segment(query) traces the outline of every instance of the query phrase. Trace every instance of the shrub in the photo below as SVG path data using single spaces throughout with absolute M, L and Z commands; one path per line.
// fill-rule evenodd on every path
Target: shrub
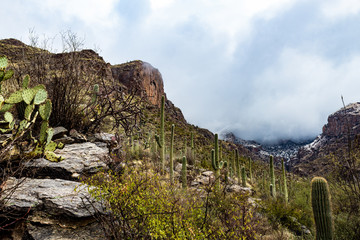
M 256 219 L 253 215 L 253 209 L 247 201 L 248 197 L 242 194 L 227 194 L 223 192 L 214 193 L 209 188 L 207 192 L 201 192 L 190 189 L 184 191 L 177 185 L 171 185 L 169 181 L 150 169 L 132 169 L 127 167 L 121 176 L 111 171 L 107 173 L 100 173 L 84 181 L 94 187 L 90 187 L 89 191 L 93 197 L 103 202 L 110 212 L 107 216 L 99 215 L 98 219 L 102 224 L 106 237 L 113 239 L 256 239 Z

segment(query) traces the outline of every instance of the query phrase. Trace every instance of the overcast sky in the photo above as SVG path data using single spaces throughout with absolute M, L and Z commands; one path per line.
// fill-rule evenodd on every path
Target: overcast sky
M 165 90 L 169 99 L 182 110 L 188 122 L 216 132 L 231 130 L 244 139 L 266 140 L 283 139 L 301 139 L 315 136 L 321 133 L 322 126 L 327 122 L 327 116 L 341 107 L 341 94 L 347 103 L 360 101 L 360 0 L 354 0 L 89 0 L 0 0 L 3 6 L 0 38 L 16 38 L 28 43 L 29 29 L 34 29 L 40 35 L 50 37 L 59 36 L 59 32 L 69 29 L 85 39 L 85 48 L 100 48 L 105 61 L 115 64 L 138 59 L 148 62 L 161 71 L 164 80 Z M 61 51 L 61 46 L 56 39 L 53 47 L 55 51 Z

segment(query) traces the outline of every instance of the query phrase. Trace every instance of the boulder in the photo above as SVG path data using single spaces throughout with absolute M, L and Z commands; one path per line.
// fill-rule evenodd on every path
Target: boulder
M 3 186 L 4 194 L 1 200 L 5 202 L 5 207 L 7 211 L 22 213 L 21 215 L 28 217 L 21 223 L 24 227 L 15 229 L 11 236 L 27 236 L 27 239 L 45 240 L 54 239 L 103 239 L 104 237 L 101 226 L 94 217 L 95 213 L 105 214 L 105 210 L 101 204 L 93 199 L 91 197 L 87 190 L 89 186 L 76 182 L 59 179 L 39 179 L 23 178 L 19 179 L 13 178 L 9 178 Z M 16 239 L 25 239 L 23 238 L 13 238 Z
M 14 189 L 11 195 L 4 194 L 5 205 L 10 208 L 20 212 L 26 212 L 31 208 L 33 212 L 40 211 L 46 212 L 48 215 L 75 218 L 85 218 L 94 216 L 95 211 L 94 207 L 99 210 L 102 211 L 100 203 L 93 200 L 87 191 L 88 186 L 77 182 L 60 179 L 39 179 L 23 178 L 19 179 L 13 178 L 9 178 L 4 185 L 4 192 Z
M 107 149 L 99 147 L 94 143 L 87 142 L 85 143 L 78 143 L 67 145 L 62 149 L 57 149 L 55 153 L 65 158 L 60 162 L 52 162 L 47 160 L 43 158 L 35 159 L 28 162 L 25 165 L 28 171 L 34 170 L 36 176 L 42 177 L 59 178 L 70 180 L 75 179 L 81 175 L 86 175 L 93 174 L 97 172 L 102 169 L 107 169 L 108 167 L 104 160 L 107 157 L 108 153 Z
M 61 138 L 65 136 L 66 133 L 67 135 L 68 130 L 65 128 L 60 126 L 58 127 L 53 128 L 53 138 L 52 138 L 53 140 Z
M 30 222 L 27 224 L 28 234 L 30 236 L 34 239 L 39 240 L 73 240 L 77 239 L 86 240 L 91 240 L 104 239 L 104 235 L 101 228 L 99 224 L 95 222 L 85 226 L 78 227 L 74 225 L 63 226 L 57 225 L 51 225 L 45 224 L 41 225 L 37 225 Z
M 110 143 L 115 137 L 115 135 L 113 134 L 102 132 L 100 133 L 95 133 L 94 136 L 96 140 L 101 142 Z
M 231 192 L 242 193 L 251 195 L 252 193 L 252 189 L 248 187 L 243 187 L 239 185 L 235 184 L 228 186 L 226 190 L 229 192 Z

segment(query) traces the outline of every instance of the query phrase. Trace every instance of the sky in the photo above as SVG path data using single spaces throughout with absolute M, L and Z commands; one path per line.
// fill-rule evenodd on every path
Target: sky
M 42 38 L 52 38 L 52 51 L 57 52 L 62 50 L 60 33 L 69 30 L 77 34 L 79 38 L 84 39 L 84 48 L 97 48 L 105 61 L 116 64 L 138 59 L 149 63 L 161 72 L 167 97 L 181 110 L 189 123 L 220 133 L 230 130 L 243 139 L 265 142 L 283 139 L 301 140 L 315 137 L 320 134 L 328 116 L 342 107 L 341 95 L 347 103 L 360 101 L 360 0 L 354 0 L 100 0 L 0 0 L 7 10 L 2 12 L 3 21 L 0 38 L 16 38 L 28 44 L 30 28 Z

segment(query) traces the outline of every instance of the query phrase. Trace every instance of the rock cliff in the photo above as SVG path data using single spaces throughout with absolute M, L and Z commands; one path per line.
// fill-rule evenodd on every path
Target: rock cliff
M 149 103 L 156 107 L 160 106 L 161 98 L 162 95 L 166 95 L 164 91 L 164 83 L 160 71 L 148 63 L 138 60 L 116 65 L 107 64 L 102 57 L 92 50 L 87 49 L 77 52 L 54 53 L 38 48 L 27 45 L 20 41 L 15 39 L 4 39 L 0 41 L 0 56 L 3 55 L 7 56 L 11 63 L 15 66 L 22 69 L 18 69 L 14 73 L 23 72 L 32 75 L 27 68 L 27 61 L 31 61 L 31 59 L 37 59 L 41 61 L 46 61 L 45 66 L 50 69 L 44 69 L 45 71 L 49 70 L 56 71 L 63 62 L 73 57 L 77 57 L 80 59 L 78 67 L 85 73 L 95 73 L 99 74 L 109 81 L 117 81 L 123 84 L 126 89 L 130 90 L 135 90 L 138 95 L 146 98 Z M 186 122 L 179 108 L 176 108 L 167 98 L 167 110 L 178 119 L 184 122 Z
M 315 174 L 328 171 L 329 155 L 353 145 L 356 139 L 360 134 L 360 102 L 352 103 L 330 115 L 328 118 L 328 122 L 323 126 L 322 133 L 312 142 L 306 145 L 298 151 L 297 157 L 292 162 L 294 171 L 302 175 Z
M 124 84 L 128 89 L 134 86 L 138 86 L 139 91 L 140 90 L 139 94 L 147 96 L 148 101 L 154 105 L 160 106 L 161 100 L 162 95 L 164 95 L 164 87 L 163 80 L 161 74 L 158 70 L 148 63 L 139 60 L 112 66 L 111 67 L 112 75 L 114 79 L 119 81 Z

